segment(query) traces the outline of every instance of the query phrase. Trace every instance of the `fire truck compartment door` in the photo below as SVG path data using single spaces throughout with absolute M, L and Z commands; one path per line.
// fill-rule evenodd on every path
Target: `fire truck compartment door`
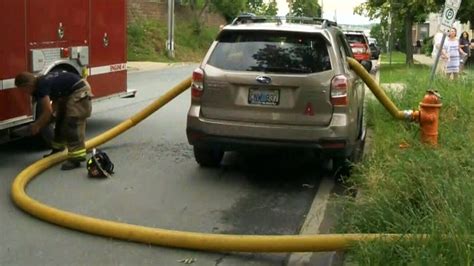
M 115 0 L 112 6 L 109 0 L 95 0 L 91 2 L 91 29 L 91 50 L 90 65 L 93 67 L 122 63 L 126 63 L 126 11 L 125 0 Z
M 32 107 L 29 95 L 19 90 L 14 88 L 14 77 L 19 73 L 27 69 L 27 58 L 25 52 L 26 48 L 25 29 L 25 1 L 0 0 L 0 9 L 2 13 L 0 16 L 0 92 L 0 130 L 12 126 L 31 121 L 33 116 L 32 111 Z
M 90 55 L 90 75 L 88 79 L 92 87 L 93 93 L 97 98 L 106 97 L 112 95 L 127 92 L 126 50 L 126 0 L 114 0 L 112 5 L 109 0 L 95 0 L 91 2 L 91 20 Z
M 42 0 L 28 0 L 27 16 L 28 26 L 27 34 L 29 43 L 33 46 L 49 44 L 56 47 L 58 42 L 65 42 L 64 45 L 73 46 L 87 42 L 88 32 L 88 18 L 89 1 L 79 0 L 50 0 L 46 1 Z

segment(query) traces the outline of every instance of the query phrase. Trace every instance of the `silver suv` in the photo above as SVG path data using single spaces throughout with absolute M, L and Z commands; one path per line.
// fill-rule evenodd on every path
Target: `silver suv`
M 225 151 L 253 148 L 267 148 L 271 147 L 312 149 L 325 158 L 335 159 L 339 162 L 343 162 L 347 159 L 354 160 L 356 153 L 364 143 L 365 129 L 363 118 L 364 104 L 364 83 L 350 68 L 345 58 L 352 57 L 352 51 L 343 33 L 334 22 L 313 18 L 266 18 L 246 15 L 240 16 L 222 29 L 200 65 L 193 73 L 191 104 L 188 114 L 186 132 L 189 143 L 193 145 L 195 158 L 202 167 L 213 167 L 219 165 Z

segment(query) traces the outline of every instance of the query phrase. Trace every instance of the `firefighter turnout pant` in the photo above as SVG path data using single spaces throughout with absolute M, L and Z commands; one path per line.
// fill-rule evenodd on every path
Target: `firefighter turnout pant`
M 83 80 L 87 84 L 83 87 L 75 90 L 70 96 L 61 98 L 52 103 L 56 113 L 55 133 L 52 148 L 56 150 L 61 150 L 67 147 L 68 151 L 68 160 L 75 161 L 86 161 L 85 134 L 86 120 L 91 114 L 92 109 L 91 100 L 92 95 L 90 85 Z

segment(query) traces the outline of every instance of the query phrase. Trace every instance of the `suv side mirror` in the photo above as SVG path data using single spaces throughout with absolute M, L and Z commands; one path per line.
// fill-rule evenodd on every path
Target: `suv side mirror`
M 367 60 L 363 60 L 362 59 L 361 64 L 367 71 L 368 72 L 370 73 L 372 68 L 372 62 Z

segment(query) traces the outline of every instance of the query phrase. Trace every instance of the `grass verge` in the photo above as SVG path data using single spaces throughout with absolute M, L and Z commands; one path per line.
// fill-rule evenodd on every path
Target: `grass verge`
M 176 24 L 175 33 L 175 59 L 169 58 L 166 50 L 167 30 L 167 26 L 159 21 L 149 20 L 141 20 L 129 24 L 127 28 L 128 38 L 128 61 L 148 61 L 171 62 L 197 62 L 201 61 L 218 32 L 218 28 L 214 27 L 202 27 L 202 31 L 198 34 L 195 25 L 190 21 L 182 20 Z
M 439 147 L 431 148 L 419 143 L 420 135 L 419 125 L 394 120 L 376 100 L 369 101 L 367 106 L 368 124 L 373 133 L 372 149 L 361 164 L 356 166 L 349 183 L 360 191 L 360 196 L 355 199 L 348 197 L 340 198 L 342 210 L 337 231 L 348 233 L 374 233 L 429 234 L 430 238 L 424 241 L 402 240 L 392 243 L 377 241 L 357 244 L 348 254 L 348 262 L 364 265 L 474 265 L 474 210 L 474 122 L 474 77 L 468 75 L 459 81 L 436 80 L 434 85 L 443 97 L 439 126 Z M 391 97 L 400 109 L 408 109 L 417 108 L 426 90 L 430 73 L 430 68 L 423 66 L 406 67 L 381 65 L 381 82 L 396 82 L 406 84 L 406 89 L 401 96 Z M 401 143 L 408 144 L 408 148 L 400 148 Z

